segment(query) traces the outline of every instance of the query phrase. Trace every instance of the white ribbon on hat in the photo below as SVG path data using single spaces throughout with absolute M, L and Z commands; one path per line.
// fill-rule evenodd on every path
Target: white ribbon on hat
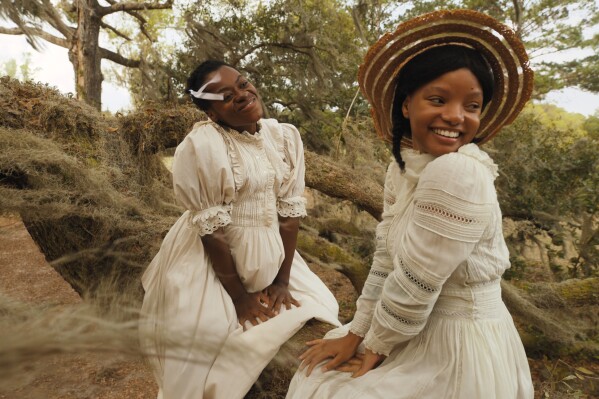
M 218 72 L 211 80 L 206 83 L 196 91 L 190 89 L 189 91 L 192 96 L 199 99 L 210 100 L 216 100 L 220 101 L 224 100 L 224 94 L 205 93 L 203 92 L 208 85 L 212 83 L 216 83 L 220 81 L 221 77 Z

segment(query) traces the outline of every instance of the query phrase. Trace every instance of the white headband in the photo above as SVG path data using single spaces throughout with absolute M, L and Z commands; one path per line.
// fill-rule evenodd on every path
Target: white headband
M 203 92 L 206 87 L 210 84 L 219 82 L 221 79 L 220 75 L 217 71 L 217 73 L 211 80 L 206 83 L 196 91 L 190 89 L 189 91 L 192 96 L 199 99 L 210 100 L 214 100 L 223 101 L 224 99 L 224 94 L 205 93 Z

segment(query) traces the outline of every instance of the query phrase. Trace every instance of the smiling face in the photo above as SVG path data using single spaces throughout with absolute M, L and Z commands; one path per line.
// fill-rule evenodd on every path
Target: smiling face
M 211 101 L 209 108 L 205 111 L 212 121 L 232 128 L 240 132 L 246 131 L 253 135 L 257 129 L 257 123 L 263 115 L 262 106 L 256 88 L 243 76 L 235 69 L 227 66 L 223 66 L 206 77 L 205 81 L 209 81 L 217 75 L 215 74 L 220 74 L 220 81 L 208 85 L 205 90 L 206 93 L 212 93 L 223 94 L 223 101 Z
M 406 98 L 402 105 L 402 114 L 409 120 L 413 145 L 416 150 L 436 156 L 440 156 L 448 153 L 457 151 L 461 146 L 469 143 L 474 139 L 479 127 L 483 101 L 483 92 L 480 84 L 472 72 L 466 68 L 461 68 L 444 74 L 419 88 Z

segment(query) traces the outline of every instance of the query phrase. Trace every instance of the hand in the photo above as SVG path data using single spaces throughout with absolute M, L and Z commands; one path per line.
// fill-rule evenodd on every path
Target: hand
M 357 352 L 352 358 L 336 367 L 335 370 L 337 371 L 355 373 L 361 368 L 364 357 L 364 353 Z
M 293 304 L 297 307 L 301 306 L 299 302 L 293 298 L 289 291 L 288 286 L 289 285 L 275 282 L 265 289 L 264 292 L 268 297 L 269 305 L 269 310 L 273 311 L 275 315 L 278 314 L 280 308 L 283 303 L 288 311 Z
M 274 312 L 268 307 L 268 297 L 262 292 L 257 292 L 255 293 L 246 293 L 235 299 L 233 301 L 238 319 L 240 324 L 243 326 L 248 319 L 253 326 L 259 324 L 258 319 L 263 322 L 275 316 Z
M 311 341 L 306 343 L 310 348 L 303 353 L 299 358 L 302 362 L 299 367 L 300 371 L 307 367 L 306 375 L 309 376 L 316 365 L 328 358 L 333 358 L 322 367 L 322 371 L 326 372 L 335 368 L 354 357 L 355 353 L 363 338 L 349 332 L 346 336 L 334 339 L 320 339 Z
M 374 353 L 370 349 L 366 349 L 365 353 L 359 357 L 357 356 L 347 362 L 347 366 L 343 368 L 347 370 L 339 370 L 342 371 L 353 371 L 352 378 L 356 378 L 361 376 L 365 374 L 369 371 L 377 367 L 385 360 L 386 356 Z M 358 366 L 359 362 L 361 364 Z

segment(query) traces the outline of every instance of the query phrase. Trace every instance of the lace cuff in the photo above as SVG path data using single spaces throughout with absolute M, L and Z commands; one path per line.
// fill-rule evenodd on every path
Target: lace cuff
M 230 203 L 226 205 L 213 207 L 200 211 L 192 212 L 190 220 L 191 227 L 197 230 L 200 236 L 211 234 L 219 228 L 227 225 L 231 223 L 231 218 L 230 214 L 232 207 Z
M 358 311 L 356 312 L 352 321 L 350 325 L 350 331 L 354 334 L 364 338 L 368 331 L 370 327 L 372 318 L 372 313 L 368 314 L 363 313 Z
M 306 199 L 301 196 L 294 197 L 283 199 L 279 199 L 277 205 L 278 214 L 282 217 L 302 217 L 307 216 L 306 207 Z
M 386 344 L 382 341 L 374 334 L 371 329 L 366 335 L 363 342 L 365 347 L 375 353 L 381 355 L 388 356 L 393 348 L 394 346 Z

